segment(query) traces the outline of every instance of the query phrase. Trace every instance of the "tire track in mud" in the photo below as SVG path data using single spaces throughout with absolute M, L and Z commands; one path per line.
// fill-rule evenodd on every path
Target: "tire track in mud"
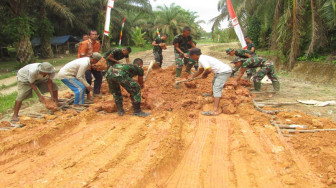
M 203 116 L 199 117 L 198 129 L 192 143 L 184 155 L 181 161 L 176 169 L 162 187 L 228 187 L 230 175 L 229 174 L 230 165 L 228 157 L 229 147 L 229 136 L 230 122 L 226 120 L 225 115 L 223 115 L 216 117 L 205 117 Z

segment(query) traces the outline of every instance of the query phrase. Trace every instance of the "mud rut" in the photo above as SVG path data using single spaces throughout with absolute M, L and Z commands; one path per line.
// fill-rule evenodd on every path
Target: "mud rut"
M 178 91 L 172 90 L 173 98 L 169 101 L 154 100 L 152 105 L 144 105 L 145 112 L 151 110 L 152 115 L 145 118 L 137 118 L 130 115 L 131 111 L 129 99 L 125 99 L 126 116 L 120 117 L 115 113 L 108 113 L 90 108 L 80 113 L 70 110 L 63 112 L 57 112 L 54 117 L 46 115 L 44 119 L 23 118 L 22 122 L 27 124 L 25 128 L 0 133 L 0 183 L 1 187 L 291 187 L 325 187 L 327 183 L 320 180 L 324 177 L 329 176 L 334 169 L 325 170 L 329 163 L 318 161 L 306 156 L 311 156 L 311 150 L 306 151 L 299 146 L 303 141 L 307 141 L 307 137 L 286 138 L 278 135 L 273 127 L 267 125 L 271 116 L 254 111 L 252 104 L 247 102 L 238 105 L 236 114 L 226 114 L 210 117 L 202 116 L 193 101 L 199 96 L 202 90 L 191 91 L 186 87 Z M 165 80 L 160 71 L 155 73 L 157 80 L 153 79 L 145 86 L 150 87 L 161 84 L 158 80 Z M 329 150 L 323 155 L 331 164 L 335 164 L 335 153 Z M 167 63 L 172 63 L 172 47 L 163 53 Z M 294 119 L 298 113 L 284 113 L 280 118 Z M 152 59 L 151 52 L 147 52 L 143 57 L 146 63 Z M 112 97 L 104 97 L 95 101 L 104 104 Z M 155 95 L 165 98 L 168 91 L 163 90 Z M 335 134 L 327 136 L 323 134 L 319 136 L 330 139 L 335 138 Z M 145 92 L 156 93 L 155 88 L 149 88 Z M 174 80 L 169 79 L 166 87 L 170 87 Z M 320 121 L 331 126 L 336 125 L 328 121 Z M 159 110 L 162 104 L 166 106 L 166 110 Z M 205 82 L 200 80 L 195 83 L 200 85 Z M 204 103 L 203 108 L 212 106 Z M 325 149 L 335 149 L 329 147 L 324 144 Z M 211 84 L 211 79 L 207 79 L 207 84 Z M 189 100 L 182 100 L 185 95 Z M 310 118 L 300 114 L 305 119 Z M 182 103 L 177 102 L 179 97 Z

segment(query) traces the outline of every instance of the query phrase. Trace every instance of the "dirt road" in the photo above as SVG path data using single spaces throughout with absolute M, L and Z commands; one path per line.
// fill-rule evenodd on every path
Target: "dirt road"
M 173 88 L 174 72 L 172 66 L 164 70 L 153 70 L 144 87 L 142 108 L 152 114 L 144 119 L 131 116 L 132 110 L 129 97 L 124 92 L 126 115 L 120 117 L 115 113 L 107 113 L 106 111 L 115 111 L 113 104 L 113 97 L 107 93 L 107 84 L 103 84 L 104 97 L 95 99 L 95 104 L 80 113 L 73 110 L 60 111 L 40 119 L 36 119 L 23 116 L 20 121 L 27 126 L 23 128 L 0 132 L 0 177 L 0 186 L 5 187 L 168 187 L 325 187 L 336 183 L 336 171 L 335 132 L 293 134 L 287 137 L 277 134 L 276 129 L 269 122 L 273 118 L 280 122 L 303 124 L 312 129 L 318 125 L 324 128 L 336 128 L 336 124 L 328 119 L 311 116 L 301 112 L 285 111 L 273 116 L 255 110 L 247 88 L 226 84 L 221 103 L 223 110 L 231 113 L 208 117 L 200 115 L 200 111 L 212 108 L 212 97 L 201 97 L 202 93 L 209 92 L 212 78 L 194 81 L 196 88 L 192 89 L 183 86 L 178 90 Z M 150 52 L 135 56 L 151 59 Z M 37 109 L 30 107 L 29 112 Z

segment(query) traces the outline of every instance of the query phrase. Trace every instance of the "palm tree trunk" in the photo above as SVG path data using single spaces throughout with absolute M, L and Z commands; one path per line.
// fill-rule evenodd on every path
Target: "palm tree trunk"
M 51 44 L 50 40 L 52 35 L 52 31 L 53 29 L 47 17 L 46 13 L 46 9 L 45 5 L 41 5 L 40 10 L 40 28 L 41 53 L 41 57 L 45 58 L 49 58 L 54 56 L 51 46 Z
M 23 35 L 22 35 L 19 42 L 18 43 L 16 48 L 17 50 L 17 60 L 22 64 L 28 64 L 33 62 L 34 58 L 34 54 L 30 40 L 30 37 Z
M 301 36 L 301 32 L 300 30 L 302 26 L 302 3 L 305 1 L 303 0 L 293 0 L 293 32 L 291 42 L 291 48 L 290 52 L 289 57 L 288 69 L 291 70 L 293 69 L 295 64 L 296 60 L 300 54 Z
M 278 32 L 277 28 L 279 20 L 280 16 L 281 18 L 281 14 L 283 7 L 283 0 L 278 0 L 276 5 L 273 19 L 272 33 L 271 40 L 271 49 L 276 49 L 277 47 L 277 40 L 279 35 Z
M 110 38 L 107 36 L 103 34 L 102 41 L 102 51 L 105 52 L 106 52 L 111 48 L 110 43 Z

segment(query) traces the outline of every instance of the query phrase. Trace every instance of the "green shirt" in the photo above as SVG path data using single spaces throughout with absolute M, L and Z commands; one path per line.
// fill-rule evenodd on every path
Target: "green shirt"
M 124 58 L 129 58 L 129 55 L 125 55 L 122 53 L 122 49 L 116 48 L 110 50 L 106 53 L 105 53 L 104 57 L 107 61 L 109 65 L 110 66 L 116 63 L 115 61 L 112 61 L 108 59 L 108 56 L 111 54 L 113 54 L 113 58 L 117 60 L 120 60 Z
M 255 49 L 255 45 L 252 41 L 251 43 L 248 43 L 247 46 L 247 50 L 251 50 L 253 46 Z
M 244 62 L 243 62 L 241 67 L 246 68 L 251 68 L 262 67 L 267 60 L 266 58 L 256 57 L 251 57 L 253 58 L 249 58 Z
M 180 48 L 182 52 L 187 53 L 191 47 L 189 43 L 191 41 L 192 43 L 192 38 L 191 36 L 185 37 L 184 38 L 182 34 L 175 36 L 174 40 L 173 41 L 174 46 L 177 42 L 179 44 L 179 48 Z M 177 53 L 181 53 L 177 51 L 175 47 L 174 48 L 174 52 Z
M 122 77 L 126 76 L 133 77 L 137 75 L 139 76 L 143 76 L 144 75 L 144 71 L 143 70 L 140 66 L 133 64 L 117 64 L 115 65 L 110 67 L 107 72 L 106 77 L 108 79 L 118 77 Z
M 153 52 L 157 52 L 161 54 L 162 52 L 162 48 L 159 46 L 154 46 L 153 51 Z M 165 40 L 159 39 L 161 38 L 156 38 L 155 41 L 156 44 L 165 43 Z

